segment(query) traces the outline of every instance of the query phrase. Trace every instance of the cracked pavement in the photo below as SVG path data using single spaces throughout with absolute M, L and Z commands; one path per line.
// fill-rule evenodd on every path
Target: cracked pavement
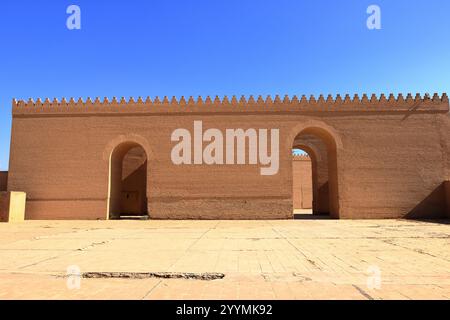
M 450 221 L 430 222 L 399 220 L 296 220 L 262 221 L 196 221 L 122 220 L 118 221 L 30 221 L 14 224 L 0 223 L 0 299 L 450 299 Z M 108 277 L 75 278 L 67 271 L 74 266 L 83 274 L 108 274 Z M 211 280 L 206 274 L 224 274 L 223 278 Z M 69 280 L 79 284 L 75 287 L 68 285 Z M 141 276 L 147 273 L 153 276 Z

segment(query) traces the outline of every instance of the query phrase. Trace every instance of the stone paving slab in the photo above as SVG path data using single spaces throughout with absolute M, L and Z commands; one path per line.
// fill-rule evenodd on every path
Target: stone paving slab
M 28 221 L 16 224 L 0 223 L 0 299 L 450 299 L 450 221 L 428 222 L 397 220 L 351 220 L 207 221 L 171 221 L 149 220 L 145 221 Z M 204 280 L 165 278 L 123 279 L 100 278 L 92 279 L 80 278 L 67 272 L 74 266 L 82 272 L 120 272 L 129 274 L 147 272 L 171 272 L 176 275 L 211 273 L 223 273 L 225 278 L 211 281 Z

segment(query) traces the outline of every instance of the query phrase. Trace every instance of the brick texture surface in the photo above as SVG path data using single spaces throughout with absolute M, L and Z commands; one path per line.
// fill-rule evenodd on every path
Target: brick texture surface
M 6 171 L 0 171 L 0 192 L 2 191 L 6 191 L 7 189 L 8 172 Z
M 121 143 L 131 141 L 143 147 L 148 156 L 147 188 L 148 210 L 151 218 L 260 219 L 281 219 L 293 216 L 293 175 L 291 152 L 296 136 L 304 130 L 317 130 L 318 136 L 325 132 L 335 151 L 335 156 L 327 160 L 335 166 L 335 218 L 397 218 L 404 217 L 437 218 L 447 214 L 444 193 L 439 191 L 444 181 L 450 179 L 450 123 L 448 97 L 441 97 L 425 98 L 415 97 L 364 98 L 327 100 L 322 97 L 318 99 L 265 100 L 257 99 L 247 101 L 225 100 L 142 102 L 144 101 L 81 102 L 14 102 L 11 151 L 8 185 L 9 191 L 26 191 L 28 198 L 26 213 L 27 219 L 104 219 L 108 218 L 109 162 L 112 150 Z M 223 132 L 228 128 L 280 129 L 280 170 L 275 176 L 260 176 L 259 166 L 248 165 L 218 166 L 197 165 L 187 166 L 173 166 L 170 156 L 174 144 L 169 137 L 177 127 L 192 130 L 194 120 L 202 120 L 204 129 L 217 128 Z
M 307 156 L 293 156 L 293 201 L 294 209 L 312 209 L 312 200 L 313 196 L 312 187 L 312 174 L 311 159 Z

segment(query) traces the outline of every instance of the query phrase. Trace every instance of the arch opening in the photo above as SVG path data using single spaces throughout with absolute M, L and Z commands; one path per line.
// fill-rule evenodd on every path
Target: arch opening
M 133 142 L 124 142 L 115 148 L 112 152 L 110 157 L 109 174 L 108 216 L 109 219 L 118 219 L 128 217 L 148 217 L 147 194 L 147 172 L 148 160 L 147 155 L 144 149 L 140 144 Z
M 294 155 L 293 162 L 293 196 L 294 218 L 321 218 L 326 217 L 339 218 L 338 184 L 337 181 L 337 147 L 334 139 L 328 132 L 321 128 L 312 128 L 303 129 L 295 138 L 292 148 L 293 152 L 303 154 L 303 164 L 298 162 L 299 158 Z M 306 207 L 299 208 L 299 196 L 307 203 L 309 203 L 308 197 L 312 198 L 312 202 L 308 217 Z M 309 171 L 305 162 L 306 156 L 310 161 Z M 301 191 L 307 191 L 304 195 L 299 195 Z M 311 187 L 308 195 L 308 185 Z M 303 171 L 298 168 L 303 166 Z

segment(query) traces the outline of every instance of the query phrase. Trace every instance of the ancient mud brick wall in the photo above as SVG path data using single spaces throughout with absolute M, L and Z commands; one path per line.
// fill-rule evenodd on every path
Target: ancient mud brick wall
M 152 218 L 183 218 L 227 219 L 291 218 L 293 213 L 292 156 L 291 152 L 296 136 L 305 131 L 327 141 L 333 195 L 333 216 L 341 218 L 392 218 L 407 217 L 412 213 L 417 217 L 439 217 L 445 213 L 445 198 L 432 195 L 450 176 L 450 129 L 449 104 L 447 95 L 428 97 L 413 96 L 359 97 L 279 98 L 223 98 L 143 100 L 63 100 L 13 101 L 13 116 L 11 154 L 8 189 L 27 192 L 28 198 L 26 215 L 30 219 L 105 219 L 107 215 L 109 183 L 109 161 L 112 151 L 122 142 L 133 141 L 142 146 L 148 155 L 147 195 L 149 213 Z M 209 166 L 205 165 L 177 166 L 172 163 L 170 156 L 174 143 L 170 141 L 171 133 L 178 128 L 192 129 L 194 120 L 202 120 L 204 128 L 216 128 L 223 131 L 228 128 L 280 129 L 280 168 L 278 174 L 271 176 L 260 176 L 259 166 Z
M 0 192 L 0 222 L 8 222 L 9 212 L 9 193 L 5 192 Z
M 1 191 L 5 191 L 7 190 L 8 172 L 6 171 L 0 171 L 0 193 Z
M 312 187 L 312 173 L 311 160 L 309 156 L 303 156 L 293 156 L 293 201 L 294 209 L 312 209 L 312 200 L 313 196 Z

